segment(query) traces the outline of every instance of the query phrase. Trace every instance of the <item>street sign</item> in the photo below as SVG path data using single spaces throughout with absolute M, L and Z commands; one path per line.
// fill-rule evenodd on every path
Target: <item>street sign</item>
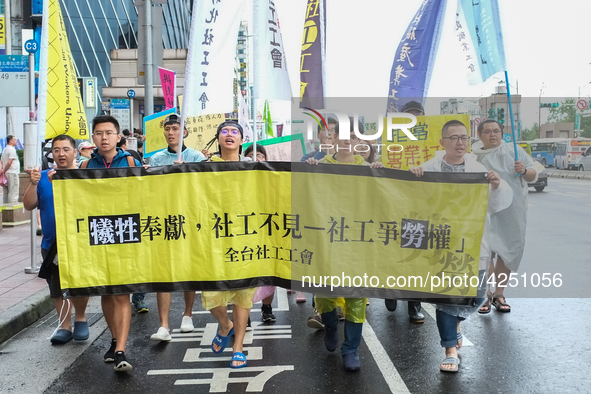
M 32 39 L 26 41 L 24 46 L 26 51 L 29 53 L 34 53 L 38 51 L 39 47 L 39 46 L 36 40 Z
M 110 114 L 117 119 L 120 125 L 121 130 L 128 129 L 130 128 L 130 104 L 129 99 L 111 99 Z
M 96 78 L 91 77 L 89 78 L 84 78 L 85 94 L 84 92 L 85 108 L 96 108 Z
M 482 119 L 480 118 L 475 118 L 474 121 L 474 126 L 478 126 L 481 123 Z
M 506 142 L 509 143 L 513 142 L 512 141 L 512 134 L 504 134 L 502 139 Z
M 29 72 L 1 72 L 0 74 L 0 91 L 8 93 L 0 95 L 0 107 L 29 107 Z
M 127 96 L 130 98 L 134 98 L 136 95 L 135 91 L 131 89 L 130 88 L 127 92 Z
M 27 55 L 0 55 L 0 72 L 17 72 L 21 73 L 24 72 L 29 72 L 29 64 Z
M 586 100 L 582 100 L 582 99 L 577 102 L 577 108 L 582 111 L 583 110 L 586 108 L 587 108 L 588 104 Z

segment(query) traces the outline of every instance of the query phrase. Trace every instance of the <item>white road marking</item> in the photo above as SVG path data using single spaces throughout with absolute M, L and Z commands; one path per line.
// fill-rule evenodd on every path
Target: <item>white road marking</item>
M 219 393 L 217 392 L 227 392 L 228 384 L 233 383 L 247 383 L 246 392 L 262 392 L 265 384 L 272 377 L 284 371 L 294 371 L 294 365 L 283 365 L 281 366 L 245 367 L 240 369 L 222 368 L 192 369 L 151 370 L 146 374 L 151 375 L 172 375 L 195 374 L 213 374 L 212 378 L 198 379 L 180 379 L 175 381 L 175 385 L 190 385 L 207 384 L 211 386 L 209 392 Z M 229 378 L 230 373 L 239 374 L 247 373 L 260 372 L 257 376 L 246 376 L 238 378 Z
M 421 306 L 423 310 L 429 314 L 433 320 L 436 320 L 436 313 L 435 308 L 432 304 L 422 303 Z M 469 347 L 474 346 L 473 342 L 470 341 L 465 335 L 463 332 L 463 336 L 462 347 Z
M 397 394 L 410 394 L 409 390 L 402 379 L 391 360 L 372 328 L 366 320 L 363 324 L 363 338 L 369 349 L 386 382 L 392 393 Z

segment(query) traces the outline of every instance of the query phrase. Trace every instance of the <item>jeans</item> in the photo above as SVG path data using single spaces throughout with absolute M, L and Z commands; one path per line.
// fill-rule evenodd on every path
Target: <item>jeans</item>
M 457 337 L 457 325 L 458 321 L 462 321 L 466 319 L 458 316 L 455 316 L 437 309 L 436 312 L 436 319 L 441 341 L 441 346 L 448 348 L 454 347 L 458 344 Z
M 354 323 L 345 319 L 345 340 L 341 347 L 341 355 L 357 352 L 361 340 L 363 323 Z M 338 330 L 338 317 L 336 308 L 329 312 L 321 314 L 322 321 L 325 325 L 325 330 Z
M 140 302 L 144 300 L 145 296 L 146 293 L 134 293 L 132 296 L 132 302 L 135 303 Z

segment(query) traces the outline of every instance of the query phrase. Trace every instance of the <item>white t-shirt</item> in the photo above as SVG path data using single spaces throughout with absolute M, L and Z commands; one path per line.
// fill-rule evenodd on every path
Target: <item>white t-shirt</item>
M 10 159 L 14 159 L 10 167 L 6 172 L 9 173 L 20 173 L 20 165 L 17 153 L 15 148 L 11 145 L 7 145 L 3 150 L 1 159 L 2 163 L 2 168 L 4 168 Z

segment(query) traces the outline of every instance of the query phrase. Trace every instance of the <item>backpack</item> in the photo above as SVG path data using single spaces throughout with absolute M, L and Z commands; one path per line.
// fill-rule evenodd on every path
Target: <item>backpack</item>
M 129 167 L 136 167 L 135 162 L 133 157 L 128 155 L 127 157 L 126 155 L 128 166 Z M 86 169 L 88 166 L 89 160 L 86 160 L 81 164 L 80 169 Z

